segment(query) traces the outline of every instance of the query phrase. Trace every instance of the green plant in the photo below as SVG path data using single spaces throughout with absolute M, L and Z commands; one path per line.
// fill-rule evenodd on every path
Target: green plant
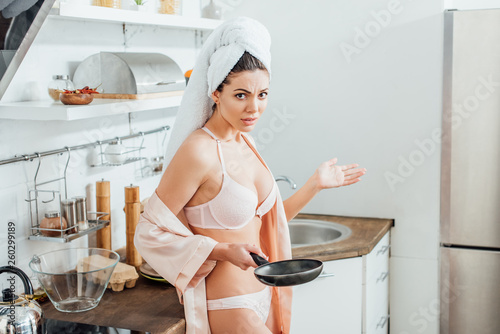
M 147 2 L 147 0 L 133 0 L 135 4 L 141 6 L 141 5 L 145 5 Z

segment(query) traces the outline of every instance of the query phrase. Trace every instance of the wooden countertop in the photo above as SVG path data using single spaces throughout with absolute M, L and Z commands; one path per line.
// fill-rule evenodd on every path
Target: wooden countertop
M 327 261 L 360 256 L 368 254 L 394 224 L 394 220 L 390 219 L 351 217 L 326 215 L 308 214 L 300 214 L 295 218 L 304 219 L 312 219 L 340 223 L 350 228 L 352 232 L 350 237 L 342 241 L 320 245 L 292 248 L 292 254 L 293 258 L 311 258 L 323 261 Z
M 107 289 L 97 307 L 90 311 L 75 313 L 64 313 L 56 310 L 49 300 L 41 304 L 45 318 L 87 324 L 128 329 L 140 332 L 149 332 L 155 334 L 178 334 L 185 333 L 185 323 L 183 306 L 179 302 L 175 288 L 168 284 L 147 279 L 140 275 L 135 288 L 126 288 L 122 291 L 117 292 Z
M 141 332 L 149 332 L 155 334 L 178 334 L 185 333 L 185 323 L 183 306 L 179 303 L 176 291 L 172 286 L 165 283 L 153 281 L 140 276 L 134 288 L 116 292 L 107 289 L 98 306 L 92 310 L 80 313 L 65 313 L 57 311 L 49 300 L 41 304 L 45 318 L 103 326 L 123 328 Z M 352 229 L 352 235 L 347 239 L 334 243 L 296 248 L 292 250 L 293 258 L 312 258 L 327 261 L 364 255 L 369 253 L 385 234 L 394 224 L 394 220 L 386 219 L 349 217 L 309 214 L 299 214 L 296 218 L 307 219 L 315 219 L 340 223 Z M 117 251 L 123 254 L 123 249 Z

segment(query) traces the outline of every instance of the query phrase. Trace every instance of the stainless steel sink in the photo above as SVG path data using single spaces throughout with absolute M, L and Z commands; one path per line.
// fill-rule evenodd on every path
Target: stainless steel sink
M 337 223 L 319 220 L 301 219 L 292 219 L 289 223 L 290 236 L 291 240 L 292 248 L 298 247 L 318 245 L 336 242 L 347 239 L 352 233 L 351 229 L 341 224 Z

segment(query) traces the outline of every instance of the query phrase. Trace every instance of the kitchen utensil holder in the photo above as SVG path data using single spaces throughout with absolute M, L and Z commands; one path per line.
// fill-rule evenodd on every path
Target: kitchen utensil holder
M 68 156 L 64 170 L 63 176 L 58 178 L 43 182 L 37 182 L 37 179 L 41 164 L 41 155 L 37 153 L 38 163 L 34 178 L 34 188 L 29 190 L 27 202 L 29 203 L 31 225 L 30 230 L 29 240 L 40 240 L 65 243 L 103 228 L 109 224 L 109 220 L 101 220 L 100 218 L 110 213 L 88 211 L 87 216 L 95 215 L 95 219 L 87 219 L 88 228 L 81 231 L 78 225 L 68 227 L 63 230 L 62 215 L 60 219 L 61 229 L 48 229 L 40 227 L 40 203 L 47 204 L 57 199 L 59 204 L 59 212 L 62 212 L 61 204 L 61 192 L 57 190 L 42 189 L 38 189 L 39 186 L 56 182 L 57 181 L 63 181 L 64 187 L 64 197 L 67 198 L 67 169 L 71 156 L 71 149 L 66 146 L 66 151 Z M 51 231 L 56 232 L 61 235 L 55 236 L 44 236 L 41 231 Z M 40 195 L 47 194 L 52 196 L 47 200 L 43 200 Z M 72 234 L 68 234 L 71 230 Z
M 100 167 L 119 166 L 131 163 L 140 161 L 145 159 L 145 157 L 141 157 L 141 152 L 145 147 L 143 146 L 145 133 L 141 132 L 139 134 L 142 138 L 140 146 L 136 147 L 126 147 L 128 150 L 120 154 L 116 153 L 105 153 L 103 150 L 103 142 L 98 140 L 97 144 L 99 147 L 100 152 L 99 153 L 99 163 L 89 165 L 92 167 Z M 139 157 L 129 157 L 122 163 L 112 163 L 105 160 L 105 154 L 112 155 L 125 155 L 127 156 L 134 152 L 138 152 Z M 119 137 L 116 137 L 116 140 L 123 140 Z M 142 165 L 141 168 L 142 170 Z

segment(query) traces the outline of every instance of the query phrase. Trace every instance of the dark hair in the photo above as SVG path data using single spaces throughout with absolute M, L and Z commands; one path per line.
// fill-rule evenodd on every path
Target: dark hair
M 246 51 L 245 51 L 241 57 L 221 84 L 217 87 L 217 91 L 222 92 L 224 85 L 229 84 L 229 80 L 230 80 L 232 75 L 242 72 L 247 71 L 263 70 L 267 71 L 267 70 L 263 63 L 259 60 Z

